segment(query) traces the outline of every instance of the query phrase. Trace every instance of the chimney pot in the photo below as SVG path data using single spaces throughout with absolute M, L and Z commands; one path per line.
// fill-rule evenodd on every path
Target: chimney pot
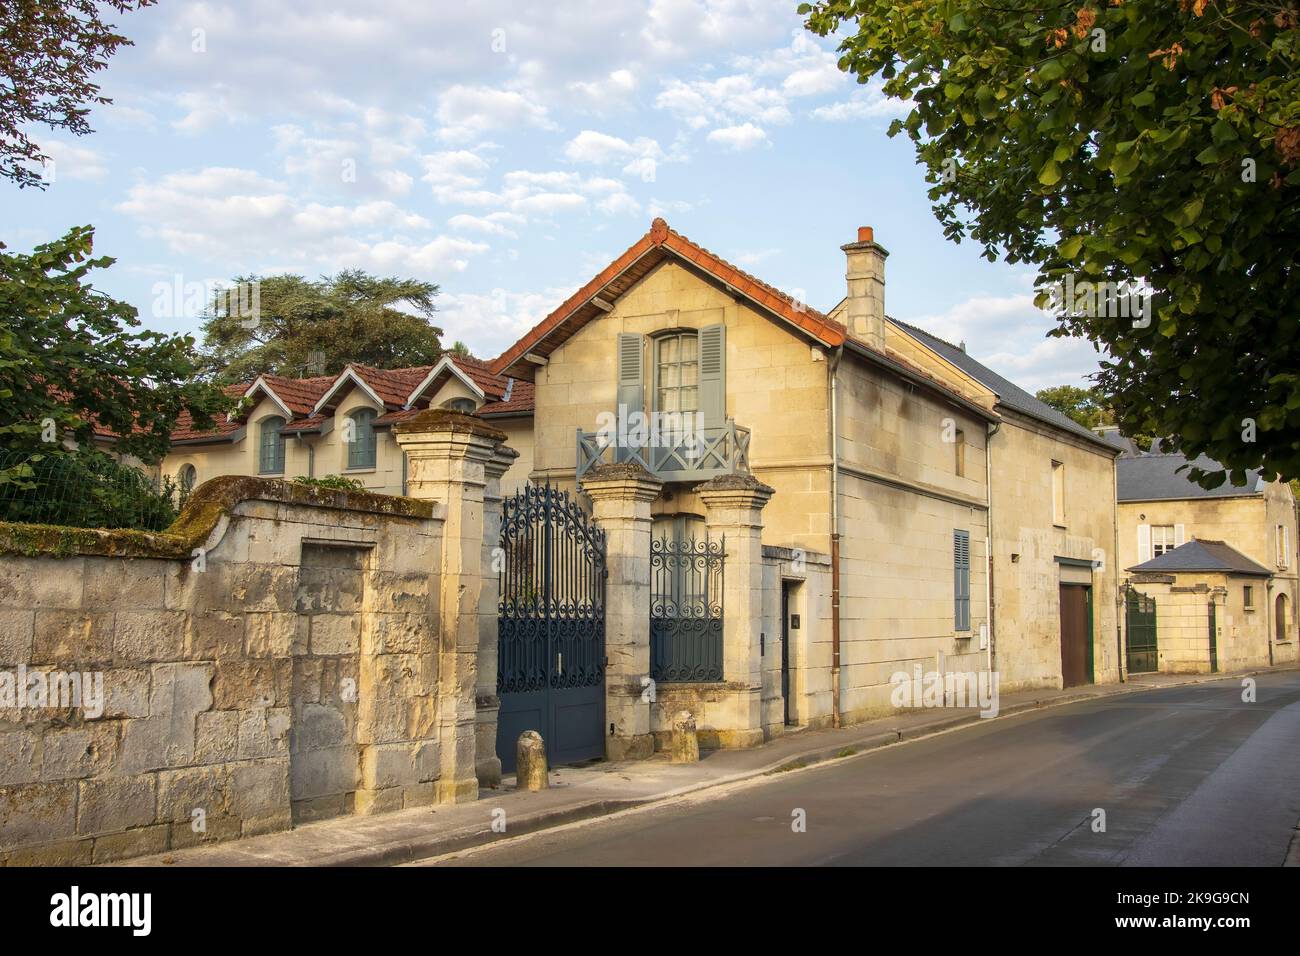
M 862 226 L 858 228 L 857 235 L 858 235 L 857 242 L 870 242 L 874 241 L 873 227 L 867 226 Z

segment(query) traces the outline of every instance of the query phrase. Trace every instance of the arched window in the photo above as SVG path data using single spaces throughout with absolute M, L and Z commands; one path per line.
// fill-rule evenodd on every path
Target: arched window
M 1275 640 L 1289 641 L 1292 636 L 1288 631 L 1287 594 L 1279 593 L 1275 601 Z
M 285 454 L 284 438 L 281 432 L 286 420 L 278 416 L 271 416 L 262 420 L 260 424 L 259 474 L 284 474 Z
M 476 407 L 474 399 L 465 397 L 460 397 L 451 399 L 442 403 L 442 408 L 466 414 L 470 414 L 474 412 Z
M 699 376 L 699 353 L 697 332 L 689 331 L 661 337 L 656 340 L 656 369 L 654 410 L 661 412 L 694 412 L 700 409 L 698 390 Z
M 184 464 L 177 473 L 177 482 L 181 503 L 185 501 L 193 489 L 196 482 L 197 474 L 196 467 L 192 464 Z
M 348 444 L 348 469 L 367 469 L 376 467 L 376 435 L 373 423 L 376 416 L 375 410 L 362 408 L 349 415 L 351 435 Z

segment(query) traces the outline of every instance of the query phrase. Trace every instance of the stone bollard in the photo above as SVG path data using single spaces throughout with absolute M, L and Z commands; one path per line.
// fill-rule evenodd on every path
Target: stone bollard
M 673 723 L 671 762 L 678 763 L 691 763 L 699 761 L 699 747 L 695 721 L 692 714 L 684 710 L 677 713 Z
M 516 756 L 517 789 L 534 792 L 549 788 L 547 760 L 544 740 L 538 732 L 529 730 L 520 734 L 517 743 Z

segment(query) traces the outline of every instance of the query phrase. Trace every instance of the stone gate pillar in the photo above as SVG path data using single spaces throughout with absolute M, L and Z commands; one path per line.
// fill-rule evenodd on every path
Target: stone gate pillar
M 706 524 L 710 538 L 715 540 L 724 536 L 726 553 L 723 576 L 723 677 L 733 701 L 729 721 L 733 726 L 717 726 L 723 746 L 746 747 L 762 743 L 764 738 L 762 719 L 762 665 L 761 652 L 763 578 L 762 533 L 762 510 L 775 491 L 750 475 L 729 475 L 715 478 L 699 486 L 697 491 L 707 510 Z
M 487 480 L 484 490 L 484 529 L 482 565 L 485 574 L 480 600 L 480 631 L 475 698 L 476 708 L 476 774 L 481 786 L 497 787 L 501 780 L 501 762 L 496 751 L 497 722 L 500 705 L 497 687 L 499 577 L 500 535 L 503 512 L 502 476 L 518 457 L 518 451 L 500 444 L 493 458 L 484 468 Z
M 606 585 L 606 722 L 613 725 L 613 734 L 606 736 L 606 753 L 609 760 L 649 758 L 655 749 L 650 722 L 650 704 L 642 699 L 650 669 L 650 574 L 651 504 L 659 495 L 663 483 L 634 462 L 596 466 L 582 480 L 582 490 L 592 499 L 595 522 L 605 531 L 608 575 Z
M 445 507 L 438 592 L 439 655 L 437 715 L 441 773 L 437 783 L 437 798 L 444 803 L 477 800 L 476 749 L 477 721 L 476 694 L 481 643 L 489 632 L 495 653 L 495 626 L 489 627 L 482 617 L 489 613 L 495 623 L 495 608 L 485 609 L 484 592 L 491 568 L 485 568 L 485 494 L 493 464 L 506 436 L 477 418 L 445 410 L 427 410 L 395 426 L 396 439 L 408 457 L 408 496 L 437 501 Z

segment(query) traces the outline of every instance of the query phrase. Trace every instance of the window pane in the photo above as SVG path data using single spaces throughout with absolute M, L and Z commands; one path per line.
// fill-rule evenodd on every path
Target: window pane
M 680 366 L 680 377 L 682 386 L 693 386 L 697 384 L 698 380 L 698 365 L 695 363 L 687 363 Z

